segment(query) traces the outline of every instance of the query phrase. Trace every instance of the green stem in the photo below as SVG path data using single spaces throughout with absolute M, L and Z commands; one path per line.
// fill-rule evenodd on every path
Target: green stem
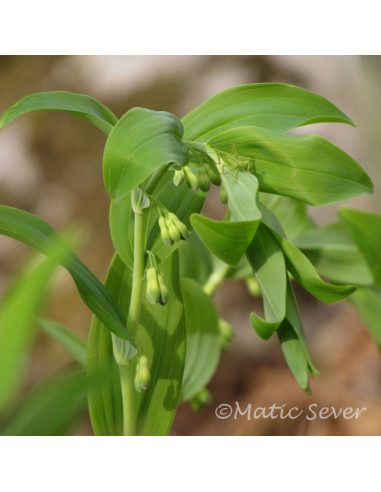
M 230 268 L 229 264 L 224 266 L 218 270 L 211 273 L 205 283 L 203 287 L 204 292 L 210 296 L 214 293 L 216 289 L 223 281 Z
M 127 318 L 127 332 L 134 338 L 138 327 L 141 308 L 144 279 L 145 238 L 146 216 L 143 209 L 143 214 L 135 213 L 134 234 L 134 257 L 131 296 L 129 311 Z M 133 412 L 134 407 L 133 402 L 135 397 L 134 380 L 135 364 L 131 362 L 129 365 L 119 365 L 121 384 L 123 407 L 124 435 L 134 435 L 135 423 Z M 132 193 L 132 201 L 134 206 L 134 193 Z

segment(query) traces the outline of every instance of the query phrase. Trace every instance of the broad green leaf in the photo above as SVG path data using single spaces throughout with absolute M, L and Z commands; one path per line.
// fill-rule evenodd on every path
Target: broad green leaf
M 366 262 L 360 253 L 350 234 L 342 223 L 334 223 L 324 226 L 314 228 L 293 239 L 293 243 L 297 248 L 301 249 L 313 264 L 319 273 L 331 281 L 344 284 L 369 285 L 373 283 L 372 276 Z
M 221 260 L 230 265 L 235 266 L 238 264 L 252 240 L 258 227 L 260 220 L 254 221 L 239 222 L 219 221 L 213 220 L 198 214 L 191 215 L 191 223 L 200 238 L 208 249 Z
M 260 337 L 266 339 L 270 338 L 279 327 L 286 314 L 287 275 L 284 257 L 281 248 L 269 230 L 262 224 L 260 224 L 252 242 L 246 252 L 247 258 L 252 268 L 259 286 L 263 299 L 265 315 L 265 321 L 254 313 L 251 314 L 251 320 L 255 330 Z
M 48 382 L 32 390 L 28 395 L 14 418 L 6 428 L 4 434 L 11 436 L 55 436 L 64 434 L 67 429 L 78 417 L 78 413 L 82 411 L 85 407 L 86 401 L 86 396 L 88 388 L 98 383 L 100 378 L 89 378 L 83 372 L 75 374 L 67 374 L 63 376 L 56 377 Z
M 218 322 L 218 314 L 212 300 L 203 290 L 200 284 L 191 279 L 185 278 L 181 278 L 181 286 L 184 303 L 186 324 L 187 344 L 184 373 L 181 396 L 182 400 L 189 400 L 207 385 L 216 370 L 220 354 L 220 336 Z
M 292 373 L 300 387 L 308 393 L 310 393 L 309 380 L 309 368 L 307 359 L 301 343 L 292 326 L 286 319 L 278 329 L 277 332 L 286 361 Z
M 285 238 L 274 232 L 272 232 L 279 243 L 285 255 L 286 259 L 287 269 L 293 276 L 297 282 L 323 303 L 334 303 L 339 301 L 353 293 L 356 287 L 352 286 L 345 286 L 328 284 L 321 279 L 313 265 L 310 261 L 301 251 Z
M 235 87 L 222 92 L 209 99 L 184 116 L 182 120 L 185 131 L 184 140 L 191 140 L 208 141 L 214 136 L 230 128 L 246 126 L 257 126 L 273 130 L 282 133 L 286 133 L 293 128 L 313 123 L 326 122 L 339 122 L 353 125 L 352 121 L 334 105 L 324 98 L 318 95 L 296 86 L 278 83 L 259 83 Z
M 256 177 L 246 171 L 229 171 L 226 167 L 221 176 L 223 184 L 225 187 L 228 197 L 228 207 L 231 214 L 231 221 L 258 221 L 261 217 L 261 213 L 258 207 L 258 203 L 257 199 L 258 193 L 258 181 Z
M 7 236 L 20 241 L 36 249 L 45 255 L 49 255 L 54 247 L 66 248 L 65 258 L 59 263 L 66 268 L 72 277 L 84 302 L 99 319 L 103 321 L 108 328 L 122 338 L 131 341 L 125 329 L 126 319 L 109 292 L 65 243 L 59 235 L 42 219 L 32 214 L 10 207 L 0 206 L 0 233 Z
M 108 436 L 123 435 L 123 413 L 119 369 L 115 361 L 113 350 L 112 336 L 110 332 L 95 315 L 92 320 L 87 347 L 87 368 L 90 375 L 98 372 L 108 374 L 108 378 L 104 380 L 98 385 L 89 389 L 88 398 L 89 411 L 92 425 L 95 435 Z M 125 305 L 120 307 L 127 313 L 129 305 L 131 278 L 131 271 L 127 269 L 116 254 L 111 263 L 105 283 L 106 287 L 120 305 L 122 289 L 127 290 L 125 294 L 126 300 Z
M 55 91 L 53 92 L 42 92 L 29 95 L 20 100 L 3 113 L 0 119 L 0 128 L 4 127 L 9 124 L 12 120 L 21 115 L 29 112 L 41 110 L 55 110 L 70 113 L 88 121 L 108 135 L 118 120 L 110 110 L 95 99 L 89 96 L 85 95 L 62 91 Z
M 236 154 L 244 160 L 250 159 L 254 160 L 255 173 L 259 181 L 259 187 L 260 191 L 286 196 L 297 199 L 312 205 L 319 205 L 331 203 L 367 193 L 371 193 L 373 189 L 373 184 L 363 169 L 346 153 L 328 141 L 321 137 L 313 135 L 295 136 L 285 136 L 257 127 L 243 127 L 225 131 L 212 138 L 208 144 L 214 151 L 232 154 Z
M 166 435 L 170 428 L 178 405 L 185 361 L 185 352 L 186 348 L 183 306 L 179 278 L 178 255 L 175 253 L 160 265 L 169 293 L 169 300 L 167 306 L 151 305 L 144 299 L 142 306 L 139 325 L 135 338 L 137 347 L 149 360 L 151 379 L 148 389 L 139 393 L 134 389 L 133 382 L 135 374 L 136 357 L 123 369 L 127 385 L 131 390 L 129 406 L 125 410 L 134 429 L 133 433 L 140 435 Z M 121 403 L 116 403 L 113 394 L 115 390 L 109 386 L 91 391 L 89 398 L 90 413 L 96 434 L 113 435 L 112 424 L 120 433 L 120 418 L 112 418 L 115 413 L 120 416 L 121 412 Z M 113 359 L 111 337 L 107 331 L 94 319 L 88 345 L 88 365 L 95 369 L 99 366 L 109 366 Z M 116 255 L 110 269 L 106 283 L 111 292 L 116 296 L 121 308 L 127 313 L 130 300 L 131 282 L 131 272 Z M 103 423 L 107 418 L 108 426 Z
M 181 141 L 183 130 L 180 120 L 170 113 L 153 111 L 142 108 L 133 108 L 120 119 L 111 132 L 106 143 L 103 160 L 103 171 L 105 185 L 111 197 L 120 200 L 134 188 L 142 183 L 157 169 L 164 164 L 175 163 L 183 165 L 188 161 L 189 157 L 188 149 Z
M 354 305 L 359 314 L 363 320 L 371 335 L 372 335 L 376 342 L 380 351 L 381 351 L 381 322 L 380 324 L 381 316 L 381 287 L 377 286 L 360 286 L 348 299 L 349 302 Z
M 259 193 L 259 201 L 276 216 L 287 238 L 291 239 L 304 233 L 315 227 L 312 219 L 308 214 L 307 206 L 303 202 L 286 197 L 267 193 Z
M 34 258 L 33 263 L 29 263 L 17 280 L 3 298 L 0 305 L 0 409 L 4 407 L 20 386 L 22 374 L 27 354 L 35 334 L 35 321 L 34 317 L 42 307 L 48 294 L 49 282 L 57 266 L 57 262 L 47 259 L 37 265 Z M 57 249 L 51 251 L 52 257 L 58 260 Z
M 64 347 L 65 347 L 74 358 L 77 361 L 84 367 L 86 367 L 86 342 L 81 338 L 69 330 L 65 327 L 58 323 L 49 319 L 39 318 L 38 322 L 44 331 L 57 341 Z
M 167 171 L 161 179 L 158 184 L 152 195 L 164 206 L 171 212 L 176 214 L 181 221 L 185 223 L 188 228 L 190 228 L 190 223 L 189 218 L 192 213 L 200 212 L 205 199 L 205 195 L 201 193 L 195 193 L 189 189 L 185 183 L 178 187 L 174 186 L 172 181 L 173 177 L 173 172 Z M 132 210 L 130 193 L 117 202 L 112 200 L 110 211 L 110 228 L 113 244 L 119 256 L 128 267 L 132 269 L 133 261 L 134 221 L 134 214 Z M 158 224 L 158 214 L 157 207 L 152 203 L 148 213 L 146 238 L 147 246 L 157 257 L 160 262 L 165 260 L 182 243 L 174 243 L 172 247 L 165 246 L 160 237 L 160 230 Z
M 375 283 L 381 286 L 381 216 L 376 214 L 342 207 L 338 212 L 340 219 L 348 228 L 354 240 L 370 269 Z

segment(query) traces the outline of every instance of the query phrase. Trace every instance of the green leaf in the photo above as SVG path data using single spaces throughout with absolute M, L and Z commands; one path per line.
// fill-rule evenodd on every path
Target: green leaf
M 285 255 L 286 259 L 287 269 L 293 276 L 297 282 L 323 303 L 334 303 L 339 301 L 353 293 L 356 287 L 352 286 L 345 286 L 328 284 L 321 279 L 313 265 L 310 261 L 301 251 L 285 238 L 274 232 L 272 232 L 279 243 Z
M 58 323 L 49 319 L 39 318 L 38 322 L 44 331 L 66 348 L 73 357 L 77 361 L 84 367 L 86 367 L 86 342 L 81 338 L 76 335 L 70 331 L 65 327 Z
M 227 170 L 222 173 L 221 177 L 228 196 L 228 207 L 231 214 L 231 221 L 258 221 L 261 217 L 261 213 L 258 207 L 258 203 L 257 199 L 258 195 L 258 181 L 256 177 L 246 171 L 232 172 Z
M 259 193 L 259 201 L 276 216 L 287 238 L 291 239 L 304 233 L 315 227 L 312 219 L 308 214 L 307 206 L 303 202 L 279 195 L 274 195 L 267 193 Z
M 111 132 L 106 143 L 103 161 L 104 182 L 111 197 L 119 200 L 151 175 L 156 169 L 165 164 L 173 163 L 184 165 L 189 159 L 188 149 L 181 141 L 183 130 L 181 122 L 172 114 L 165 112 L 157 112 L 142 108 L 133 108 L 120 119 Z
M 0 233 L 29 245 L 44 254 L 49 255 L 53 247 L 59 247 L 64 249 L 66 253 L 61 265 L 66 268 L 72 277 L 84 302 L 99 319 L 103 321 L 108 328 L 122 338 L 131 341 L 126 331 L 126 318 L 109 292 L 65 243 L 59 235 L 44 221 L 35 215 L 10 207 L 0 206 Z
M 381 316 L 381 287 L 377 286 L 362 286 L 357 289 L 355 293 L 350 296 L 348 300 L 356 309 L 363 320 L 370 333 L 376 342 L 380 351 L 381 351 L 381 322 L 380 324 Z
M 260 220 L 253 221 L 239 222 L 218 221 L 210 219 L 198 214 L 191 215 L 191 223 L 200 238 L 208 249 L 221 260 L 230 265 L 235 266 L 238 264 L 252 240 L 258 227 Z
M 313 264 L 319 273 L 328 279 L 333 282 L 344 284 L 369 285 L 373 283 L 373 279 L 367 264 L 353 240 L 349 232 L 342 223 L 334 223 L 324 226 L 314 228 L 293 239 L 293 244 L 303 252 Z
M 86 395 L 88 388 L 98 383 L 100 377 L 91 379 L 83 373 L 76 373 L 57 377 L 37 388 L 34 388 L 28 395 L 14 418 L 5 430 L 4 434 L 10 436 L 53 436 L 62 435 L 77 417 L 79 412 L 85 408 L 86 400 Z
M 85 95 L 62 91 L 56 91 L 54 92 L 42 92 L 29 95 L 20 100 L 3 113 L 0 119 L 0 128 L 4 127 L 9 124 L 12 120 L 21 115 L 29 112 L 41 110 L 55 110 L 70 113 L 90 122 L 108 135 L 118 120 L 111 111 L 95 99 L 89 96 Z
M 182 120 L 185 131 L 184 140 L 190 140 L 209 141 L 212 137 L 230 128 L 246 126 L 258 126 L 279 132 L 286 133 L 293 128 L 304 125 L 321 122 L 339 122 L 353 125 L 352 121 L 335 106 L 323 97 L 296 86 L 278 83 L 260 83 L 239 86 L 224 91 L 212 97 L 188 113 Z
M 286 361 L 292 373 L 300 387 L 308 393 L 310 393 L 308 363 L 306 356 L 301 343 L 291 324 L 286 319 L 279 328 L 277 332 Z
M 0 409 L 4 407 L 14 395 L 21 383 L 22 372 L 27 354 L 35 334 L 35 323 L 34 316 L 41 308 L 46 299 L 49 287 L 49 282 L 57 266 L 56 262 L 46 259 L 36 266 L 36 258 L 34 258 L 5 295 L 0 305 Z M 57 249 L 50 252 L 58 260 Z
M 183 295 L 185 312 L 187 340 L 187 344 L 185 364 L 181 398 L 184 400 L 189 400 L 207 385 L 212 377 L 217 367 L 220 354 L 220 337 L 218 321 L 218 314 L 211 298 L 203 291 L 202 286 L 193 280 L 186 278 L 181 278 L 181 287 Z
M 109 375 L 101 383 L 89 389 L 88 398 L 89 411 L 92 425 L 95 435 L 108 436 L 123 435 L 123 413 L 119 371 L 113 353 L 112 335 L 106 327 L 95 315 L 92 320 L 87 347 L 87 366 L 89 374 L 103 373 Z M 120 307 L 127 313 L 129 305 L 131 278 L 131 271 L 127 269 L 116 254 L 111 263 L 105 283 L 105 286 L 119 303 L 122 290 L 128 290 L 124 293 L 126 300 L 125 305 Z
M 372 274 L 375 283 L 381 286 L 381 216 L 368 212 L 341 207 L 338 212 L 340 219 L 349 230 L 355 242 L 368 265 Z
M 181 290 L 180 290 L 178 257 L 175 253 L 160 265 L 169 293 L 168 305 L 152 305 L 143 300 L 139 324 L 135 339 L 140 352 L 148 357 L 151 380 L 149 388 L 139 394 L 134 388 L 133 383 L 137 358 L 132 360 L 126 370 L 126 377 L 131 389 L 131 398 L 127 410 L 134 425 L 136 435 L 166 435 L 170 428 L 178 405 L 185 361 L 185 326 Z M 121 403 L 115 400 L 115 386 L 109 385 L 93 389 L 89 396 L 90 413 L 95 433 L 101 435 L 113 435 L 120 432 Z M 111 335 L 94 319 L 88 344 L 88 368 L 109 367 L 113 362 Z M 131 292 L 131 272 L 116 255 L 109 272 L 106 284 L 112 293 L 117 296 L 120 307 L 127 313 Z
M 367 193 L 371 193 L 373 189 L 373 184 L 363 169 L 346 153 L 323 138 L 315 135 L 293 136 L 285 136 L 257 127 L 242 127 L 223 132 L 211 139 L 208 145 L 216 151 L 231 154 L 237 153 L 242 160 L 254 159 L 255 173 L 258 178 L 260 191 L 286 196 L 297 199 L 312 205 L 319 205 L 331 203 Z
M 264 339 L 269 339 L 278 328 L 285 317 L 286 311 L 287 275 L 284 257 L 279 245 L 268 229 L 262 224 L 260 224 L 256 234 L 246 253 L 249 262 L 252 268 L 259 286 L 263 299 L 266 320 L 262 319 L 254 313 L 251 314 L 251 321 L 254 328 L 258 335 Z

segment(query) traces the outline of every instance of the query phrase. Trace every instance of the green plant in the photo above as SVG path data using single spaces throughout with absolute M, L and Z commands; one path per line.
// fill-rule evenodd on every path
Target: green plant
M 346 298 L 356 306 L 377 342 L 381 346 L 380 318 L 381 306 L 381 218 L 376 215 L 344 208 L 339 211 L 339 222 L 318 228 L 309 216 L 307 205 L 321 205 L 372 192 L 373 186 L 369 177 L 351 157 L 324 138 L 314 135 L 292 136 L 287 133 L 294 128 L 318 122 L 354 123 L 327 99 L 300 88 L 284 84 L 270 83 L 235 87 L 212 97 L 180 120 L 171 113 L 134 107 L 118 120 L 108 109 L 91 97 L 65 92 L 38 93 L 25 97 L 5 112 L 0 120 L 0 128 L 26 112 L 46 109 L 68 112 L 87 120 L 108 135 L 103 158 L 104 183 L 111 199 L 110 230 L 115 252 L 105 284 L 98 280 L 49 225 L 35 215 L 0 205 L 0 233 L 21 241 L 48 255 L 58 246 L 61 252 L 59 263 L 69 271 L 83 300 L 94 314 L 85 353 L 84 344 L 64 328 L 48 320 L 40 321 L 45 330 L 66 346 L 91 375 L 101 373 L 103 377 L 79 388 L 86 388 L 93 430 L 98 435 L 163 435 L 169 432 L 179 401 L 189 400 L 195 409 L 211 400 L 205 387 L 215 373 L 221 350 L 227 349 L 233 336 L 232 327 L 218 316 L 212 300 L 215 289 L 227 278 L 246 279 L 250 292 L 263 298 L 265 319 L 252 312 L 251 319 L 254 330 L 263 340 L 278 335 L 286 361 L 301 388 L 309 392 L 309 372 L 318 375 L 309 353 L 292 286 L 294 280 L 325 304 Z M 211 185 L 220 186 L 221 201 L 227 204 L 224 220 L 216 221 L 199 214 Z M 1 322 L 2 338 L 12 337 L 8 323 Z M 335 283 L 325 283 L 319 273 Z

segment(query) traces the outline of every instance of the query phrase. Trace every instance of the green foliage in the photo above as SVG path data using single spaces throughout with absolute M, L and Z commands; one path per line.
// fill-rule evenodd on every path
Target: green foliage
M 380 347 L 381 341 L 379 322 L 381 307 L 381 216 L 348 209 L 339 210 L 340 222 L 318 228 L 308 214 L 307 205 L 322 205 L 373 192 L 373 183 L 361 167 L 345 152 L 323 138 L 313 135 L 293 136 L 287 134 L 293 128 L 319 122 L 354 123 L 325 98 L 291 85 L 273 83 L 238 86 L 216 95 L 179 120 L 175 115 L 141 108 L 130 108 L 119 121 L 107 108 L 89 96 L 60 92 L 34 94 L 23 99 L 2 114 L 0 128 L 26 112 L 47 109 L 69 112 L 94 124 L 108 135 L 103 158 L 103 179 L 110 198 L 110 233 L 116 253 L 103 286 L 50 226 L 35 215 L 0 205 L 0 233 L 23 242 L 51 257 L 55 247 L 62 253 L 55 259 L 69 271 L 81 297 L 94 314 L 87 344 L 61 325 L 48 320 L 39 320 L 45 331 L 62 344 L 87 371 L 87 375 L 75 374 L 31 398 L 7 428 L 5 433 L 47 435 L 65 431 L 68 420 L 81 408 L 85 393 L 95 435 L 167 435 L 180 401 L 188 401 L 197 410 L 212 400 L 206 387 L 216 370 L 221 350 L 228 348 L 234 333 L 230 324 L 219 318 L 211 297 L 224 278 L 244 279 L 253 294 L 263 298 L 264 318 L 253 312 L 250 319 L 257 335 L 266 340 L 277 334 L 288 366 L 301 388 L 310 393 L 309 373 L 318 376 L 309 352 L 293 288 L 293 279 L 324 304 L 346 299 L 356 307 Z M 43 263 L 7 297 L 0 309 L 0 362 L 1 376 L 20 374 L 19 360 L 26 355 L 33 334 L 32 319 L 42 301 L 47 278 L 53 270 L 52 263 Z M 220 186 L 220 200 L 227 205 L 224 220 L 213 220 L 200 214 L 211 185 Z M 48 406 L 63 408 L 56 417 L 45 417 Z M 5 401 L 13 388 L 0 385 L 0 396 Z M 19 310 L 24 301 L 28 309 Z M 10 333 L 9 325 L 18 327 Z

